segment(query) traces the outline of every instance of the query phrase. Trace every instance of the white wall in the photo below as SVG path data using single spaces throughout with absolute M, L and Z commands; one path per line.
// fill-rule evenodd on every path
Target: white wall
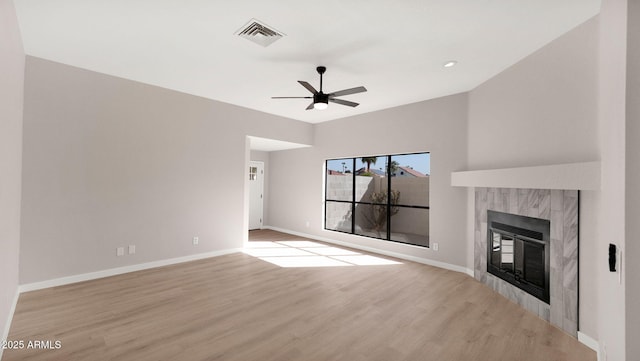
M 626 77 L 626 38 L 627 32 L 626 23 L 627 7 L 626 0 L 603 0 L 599 22 L 599 63 L 598 110 L 602 171 L 602 187 L 600 202 L 599 226 L 596 263 L 594 268 L 598 273 L 597 278 L 599 302 L 598 336 L 601 349 L 606 354 L 603 358 L 610 361 L 637 360 L 631 355 L 625 355 L 625 279 L 624 263 L 617 273 L 609 272 L 607 260 L 609 243 L 615 243 L 624 250 L 625 246 L 625 99 Z
M 0 332 L 0 340 L 4 339 L 8 330 L 12 305 L 17 294 L 18 280 L 20 235 L 21 183 L 23 96 L 25 58 L 14 6 L 12 0 L 0 0 L 0 174 Z M 3 353 L 0 348 L 0 358 Z
M 466 224 L 466 190 L 450 187 L 450 172 L 466 169 L 467 145 L 467 94 L 461 94 L 361 115 L 339 120 L 316 124 L 314 146 L 310 148 L 271 153 L 270 161 L 271 201 L 269 210 L 270 222 L 272 226 L 386 251 L 443 262 L 461 267 L 467 267 L 466 230 L 462 225 Z M 431 151 L 430 224 L 430 242 L 438 242 L 440 250 L 436 252 L 429 249 L 323 230 L 323 196 L 324 160 L 334 158 L 420 152 Z
M 597 53 L 598 20 L 592 19 L 552 42 L 508 69 L 471 91 L 469 97 L 469 169 L 486 169 L 541 165 L 598 160 L 600 156 L 598 142 L 597 73 L 598 69 Z M 595 262 L 598 246 L 595 225 L 598 219 L 597 192 L 581 192 L 580 237 L 580 330 L 592 337 L 598 338 L 598 291 L 594 281 L 598 274 L 591 265 Z M 470 208 L 473 208 L 473 198 L 469 197 Z
M 312 126 L 308 124 L 72 67 L 27 56 L 25 88 L 22 238 L 20 257 L 20 282 L 28 283 L 153 261 L 240 247 L 246 235 L 245 190 L 249 154 L 246 134 L 309 145 L 312 140 Z M 116 258 L 116 246 L 137 245 L 136 254 Z M 195 248 L 190 240 L 198 235 L 201 243 Z
M 628 1 L 627 53 L 626 126 L 626 250 L 625 260 L 626 268 L 626 349 L 627 360 L 640 359 L 640 262 L 636 261 L 640 258 L 640 218 L 640 101 L 640 40 L 640 1 Z

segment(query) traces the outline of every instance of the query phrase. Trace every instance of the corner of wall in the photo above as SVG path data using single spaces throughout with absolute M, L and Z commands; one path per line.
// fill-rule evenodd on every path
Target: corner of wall
M 0 199 L 0 266 L 0 329 L 2 333 L 2 340 L 7 338 L 18 296 L 18 280 L 21 216 L 22 172 L 22 140 L 24 93 L 25 55 L 15 9 L 12 0 L 0 1 L 0 62 L 2 66 L 0 70 L 0 135 L 0 143 L 3 149 L 0 153 L 0 168 L 2 172 L 0 179 L 0 185 L 3 195 Z M 3 353 L 0 347 L 0 359 Z
M 11 307 L 9 311 L 7 320 L 2 335 L 0 335 L 0 341 L 9 340 L 9 334 L 13 318 L 16 308 L 20 293 L 19 288 L 16 288 L 12 304 L 11 302 Z M 4 348 L 0 346 L 0 361 L 2 358 Z
M 640 308 L 636 306 L 640 304 L 640 265 L 637 261 L 640 257 L 640 241 L 631 239 L 630 235 L 636 235 L 640 233 L 640 225 L 637 221 L 640 217 L 640 105 L 637 101 L 640 97 L 640 1 L 628 1 L 627 25 L 627 71 L 626 94 L 626 199 L 626 234 L 627 238 L 625 263 L 627 277 L 626 282 L 626 353 L 628 357 L 640 355 Z

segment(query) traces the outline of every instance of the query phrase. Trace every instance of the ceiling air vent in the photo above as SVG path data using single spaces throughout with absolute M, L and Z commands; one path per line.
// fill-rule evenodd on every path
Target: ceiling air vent
M 256 19 L 251 19 L 248 23 L 238 30 L 235 34 L 241 37 L 249 40 L 264 47 L 266 47 L 284 36 L 285 34 L 276 30 L 262 22 L 261 22 Z

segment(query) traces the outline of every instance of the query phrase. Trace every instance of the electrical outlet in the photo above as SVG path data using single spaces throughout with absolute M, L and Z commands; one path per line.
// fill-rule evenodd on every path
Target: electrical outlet
M 123 256 L 124 254 L 124 247 L 117 247 L 117 253 L 116 251 L 117 256 Z
M 128 248 L 128 254 L 135 254 L 136 252 L 136 246 L 134 245 L 129 245 Z
M 310 222 L 308 221 L 307 220 L 305 224 L 307 229 L 308 228 L 310 227 Z
M 199 237 L 195 236 L 196 237 L 193 237 L 192 241 L 194 246 L 199 244 Z
M 433 252 L 434 251 L 438 251 L 439 249 L 439 244 L 435 242 L 432 245 Z

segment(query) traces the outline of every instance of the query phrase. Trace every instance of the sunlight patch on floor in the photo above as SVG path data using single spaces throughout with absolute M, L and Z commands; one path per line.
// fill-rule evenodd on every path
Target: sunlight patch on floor
M 361 253 L 356 252 L 345 249 L 334 247 L 318 247 L 316 248 L 301 248 L 303 250 L 326 256 L 336 256 L 357 255 L 361 255 Z
M 251 241 L 246 244 L 245 248 L 272 248 L 283 247 L 287 247 L 287 246 L 273 242 L 263 241 Z
M 300 248 L 307 247 L 327 247 L 326 245 L 315 242 L 309 241 L 279 241 L 276 243 L 292 247 Z
M 358 266 L 391 265 L 401 264 L 400 262 L 361 253 L 341 248 L 310 241 L 277 241 L 271 242 L 265 241 L 253 242 L 249 241 L 243 251 L 244 253 L 281 267 L 285 268 L 294 267 L 343 267 Z
M 353 266 L 353 264 L 346 263 L 329 257 L 317 256 L 308 256 L 304 257 L 258 257 L 262 260 L 266 261 L 284 268 L 293 267 L 299 268 L 302 267 L 346 267 Z
M 314 256 L 315 254 L 300 249 L 289 247 L 285 247 L 283 248 L 254 248 L 246 249 L 245 253 L 255 257 L 270 257 L 274 256 L 278 257 L 299 256 Z

